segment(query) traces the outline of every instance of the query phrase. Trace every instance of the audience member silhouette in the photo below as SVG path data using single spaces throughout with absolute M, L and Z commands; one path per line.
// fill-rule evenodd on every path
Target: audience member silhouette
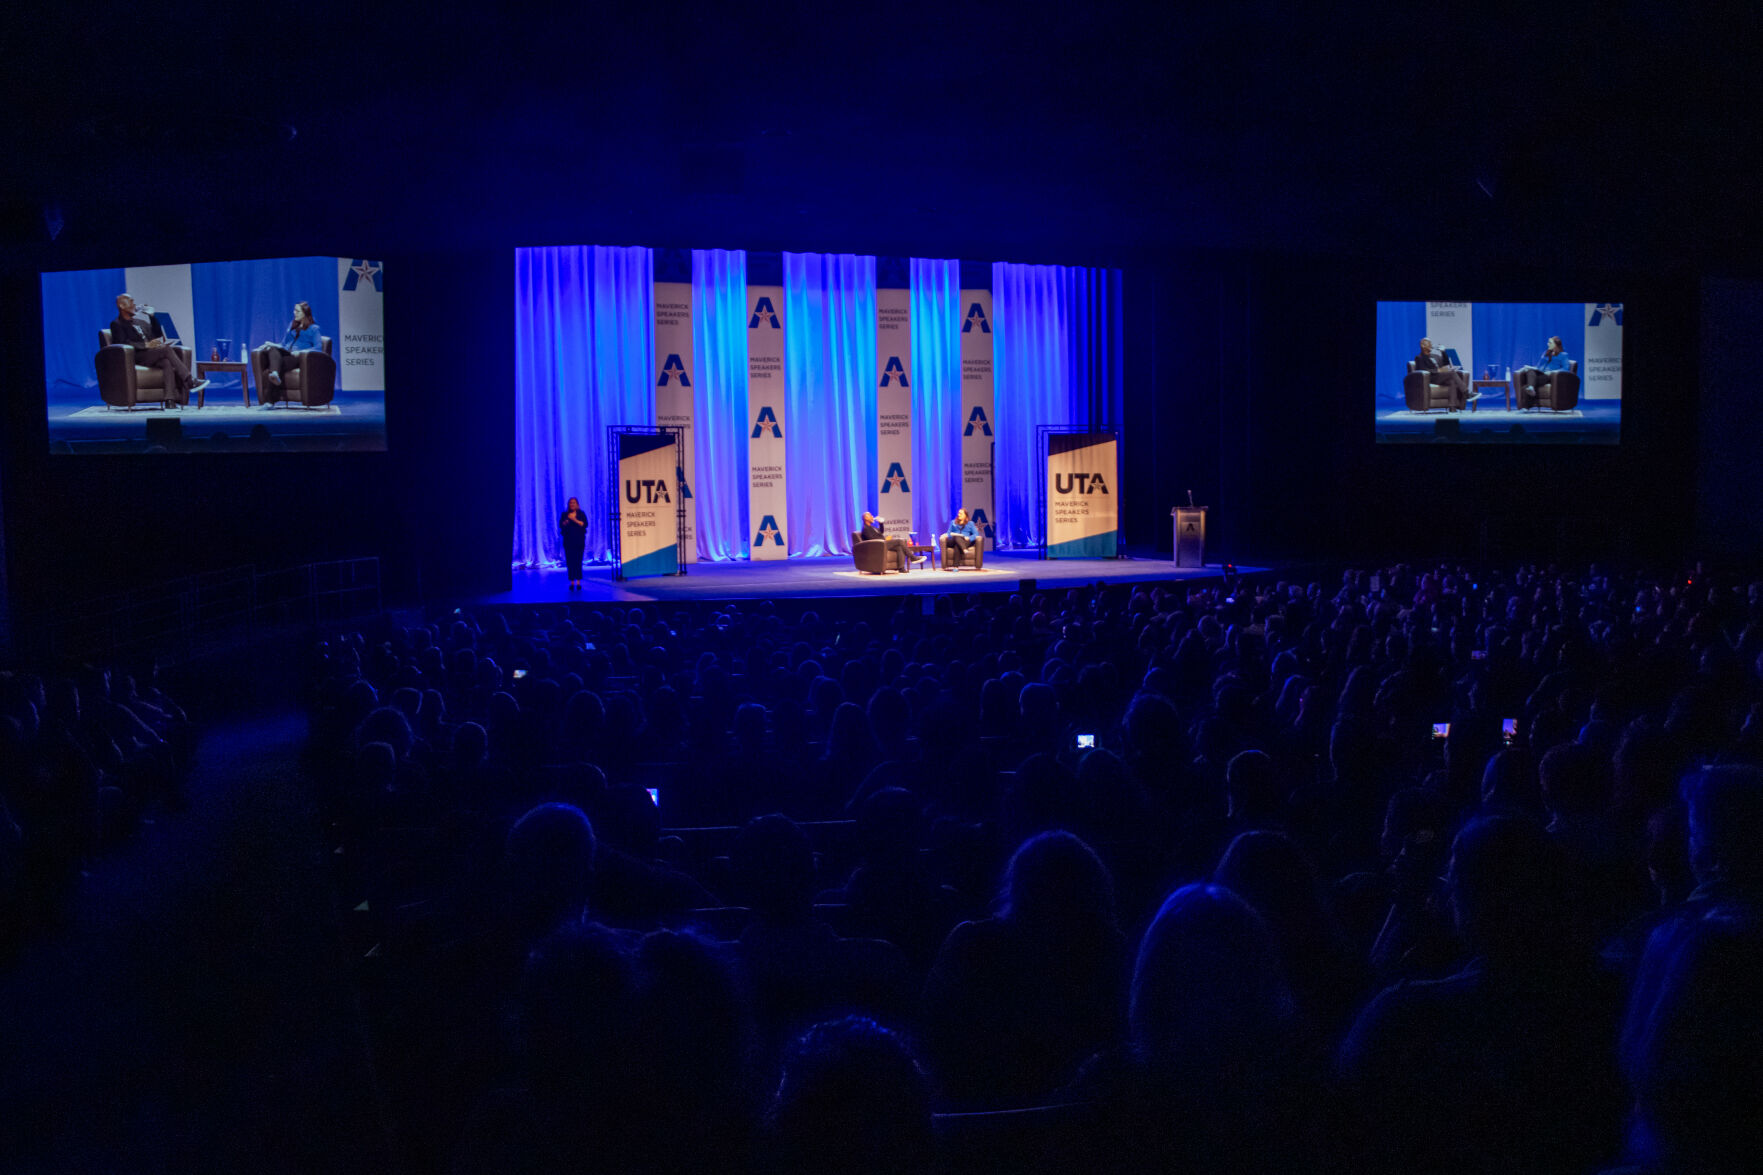
M 1591 953 L 1572 931 L 1562 853 L 1542 829 L 1520 816 L 1491 816 L 1471 821 L 1453 843 L 1449 872 L 1450 909 L 1471 961 L 1448 979 L 1398 983 L 1375 998 L 1360 1016 L 1341 1049 L 1341 1067 L 1366 1127 L 1366 1169 L 1390 1171 L 1583 1171 L 1613 1157 L 1623 1103 L 1612 1048 L 1618 992 L 1596 969 Z
M 925 1035 L 947 1103 L 972 1108 L 1031 1104 L 1070 1082 L 1089 1055 L 1112 1046 L 1122 1033 L 1125 944 L 1117 924 L 1112 879 L 1091 848 L 1067 832 L 1050 830 L 1027 839 L 1009 859 L 995 916 L 959 925 L 950 933 L 931 970 L 923 996 Z
M 935 1152 L 928 1081 L 899 1037 L 869 1018 L 853 1016 L 813 1026 L 791 1046 L 784 1059 L 782 1078 L 768 1116 L 767 1170 L 799 1172 L 803 1175 L 882 1175 L 931 1169 Z

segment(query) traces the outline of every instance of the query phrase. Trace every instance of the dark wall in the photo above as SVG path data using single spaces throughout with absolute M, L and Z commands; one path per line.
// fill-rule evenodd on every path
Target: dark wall
M 1752 340 L 1763 317 L 1763 281 L 1709 280 L 1701 290 L 1702 397 L 1698 431 L 1697 548 L 1715 557 L 1756 559 L 1763 546 L 1763 408 L 1759 408 Z
M 269 568 L 300 562 L 375 555 L 391 598 L 409 598 L 424 590 L 492 590 L 508 584 L 512 502 L 512 255 L 505 249 L 387 257 L 387 453 L 260 453 L 49 456 L 46 443 L 38 287 L 35 270 L 7 273 L 7 303 L 19 309 L 5 318 L 6 385 L 4 490 L 10 594 L 20 617 L 147 584 L 247 563 Z M 294 253 L 331 253 L 329 247 L 311 246 Z

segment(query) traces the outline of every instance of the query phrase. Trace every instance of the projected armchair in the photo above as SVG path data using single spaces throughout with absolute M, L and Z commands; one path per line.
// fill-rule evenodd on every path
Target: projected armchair
M 1577 360 L 1569 360 L 1569 370 L 1565 372 L 1527 372 L 1536 382 L 1522 384 L 1518 389 L 1519 406 L 1546 408 L 1552 411 L 1567 411 L 1576 407 L 1579 396 L 1580 378 L 1577 373 Z
M 282 369 L 279 393 L 271 398 L 300 404 L 307 408 L 321 407 L 334 399 L 337 371 L 332 352 L 332 337 L 321 336 L 322 350 L 301 352 L 296 355 L 297 362 Z M 250 360 L 260 403 L 265 402 L 265 394 L 278 392 L 275 386 L 267 380 L 268 370 L 265 348 L 261 346 L 252 352 Z
M 1417 369 L 1415 361 L 1409 360 L 1403 382 L 1403 389 L 1406 408 L 1411 411 L 1454 410 L 1462 408 L 1452 387 L 1448 385 L 1430 382 L 1430 372 Z
M 113 344 L 109 329 L 101 329 L 99 333 L 100 347 L 94 358 L 100 396 L 105 404 L 117 408 L 132 409 L 142 404 L 154 404 L 164 408 L 169 403 L 187 405 L 187 395 L 180 395 L 175 388 L 167 389 L 163 369 L 138 365 L 135 361 L 136 347 L 124 344 Z M 191 349 L 178 347 L 174 349 L 187 366 L 193 368 Z
M 854 563 L 860 573 L 882 574 L 889 570 L 905 572 L 907 568 L 903 553 L 897 548 L 891 548 L 885 539 L 862 540 L 858 531 L 851 532 Z

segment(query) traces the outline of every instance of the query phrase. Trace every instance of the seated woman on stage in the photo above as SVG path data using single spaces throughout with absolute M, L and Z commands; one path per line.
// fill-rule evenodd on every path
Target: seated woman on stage
M 280 344 L 266 343 L 263 348 L 269 387 L 261 389 L 265 402 L 275 402 L 281 398 L 282 369 L 297 362 L 296 356 L 301 352 L 322 349 L 321 335 L 313 317 L 310 303 L 302 301 L 295 303 L 293 319 Z
M 943 570 L 953 570 L 952 556 L 954 562 L 964 562 L 968 549 L 978 549 L 980 545 L 980 535 L 976 525 L 970 520 L 966 509 L 960 508 L 943 537 L 944 558 Z
M 1572 367 L 1560 336 L 1551 336 L 1538 364 L 1523 367 L 1515 376 L 1520 407 L 1532 406 L 1536 401 L 1538 388 L 1551 386 L 1554 373 L 1571 371 Z

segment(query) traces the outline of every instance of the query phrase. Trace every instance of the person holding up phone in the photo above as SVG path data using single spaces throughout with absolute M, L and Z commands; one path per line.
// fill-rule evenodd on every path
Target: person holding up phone
M 566 510 L 560 520 L 560 531 L 568 570 L 570 591 L 580 591 L 582 576 L 582 567 L 585 549 L 586 520 L 577 498 L 572 497 L 568 499 Z
M 292 321 L 281 343 L 265 342 L 262 347 L 265 357 L 267 387 L 260 388 L 260 397 L 264 402 L 273 403 L 282 399 L 282 370 L 298 361 L 296 357 L 300 352 L 322 350 L 322 339 L 309 302 L 300 301 L 294 304 Z

